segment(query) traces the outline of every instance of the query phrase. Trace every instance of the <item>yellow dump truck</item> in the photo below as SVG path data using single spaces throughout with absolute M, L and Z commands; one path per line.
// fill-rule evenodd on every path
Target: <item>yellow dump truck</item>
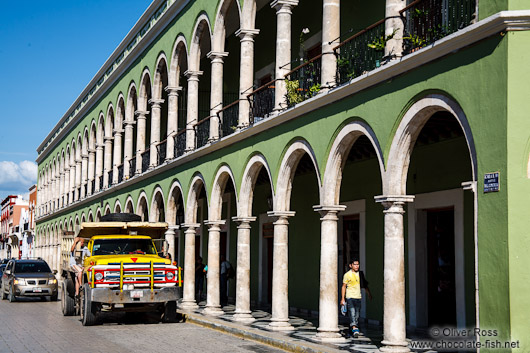
M 167 223 L 140 222 L 136 215 L 120 214 L 112 214 L 102 217 L 100 222 L 82 223 L 76 231 L 76 236 L 85 239 L 90 255 L 82 258 L 83 272 L 80 294 L 75 297 L 75 273 L 69 262 L 74 237 L 66 238 L 62 250 L 62 311 L 64 316 L 80 315 L 83 326 L 96 324 L 98 314 L 102 311 L 158 311 L 163 321 L 169 322 L 175 320 L 177 300 L 181 298 L 182 290 L 181 269 L 171 263 L 170 259 L 165 259 L 165 250 L 167 246 L 164 241 L 164 234 L 168 227 Z M 81 251 L 74 251 L 74 255 L 80 256 Z

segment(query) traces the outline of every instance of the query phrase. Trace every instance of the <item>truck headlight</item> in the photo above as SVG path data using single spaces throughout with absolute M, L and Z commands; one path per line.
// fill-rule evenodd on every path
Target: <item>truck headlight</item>
M 95 280 L 99 281 L 103 279 L 103 277 L 104 277 L 102 273 L 99 272 L 95 274 Z
M 14 280 L 14 284 L 17 285 L 26 285 L 26 283 L 25 279 L 21 278 L 18 278 Z
M 166 274 L 166 278 L 169 282 L 170 281 L 174 278 L 174 273 L 172 272 L 167 272 Z
M 57 279 L 53 278 L 55 279 L 49 279 L 48 284 L 56 284 L 57 283 Z

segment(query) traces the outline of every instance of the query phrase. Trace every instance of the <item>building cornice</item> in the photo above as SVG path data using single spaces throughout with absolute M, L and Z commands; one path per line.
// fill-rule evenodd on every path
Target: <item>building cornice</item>
M 65 207 L 54 213 L 43 216 L 37 219 L 38 222 L 43 222 L 69 212 L 74 208 L 86 206 L 113 193 L 193 160 L 197 159 L 289 121 L 297 118 L 326 105 L 334 103 L 351 95 L 378 84 L 466 47 L 491 36 L 506 31 L 515 31 L 530 30 L 530 10 L 522 10 L 520 11 L 506 11 L 500 12 L 450 35 L 418 51 L 391 62 L 352 80 L 350 82 L 315 96 L 284 111 L 275 116 L 263 120 L 249 127 L 189 153 L 165 163 L 110 188 L 99 192 Z
M 35 162 L 39 163 L 44 160 L 57 144 L 62 142 L 63 138 L 76 127 L 78 122 L 83 119 L 93 106 L 106 94 L 108 89 L 127 71 L 130 66 L 149 46 L 175 17 L 191 0 L 155 0 L 151 4 L 85 88 L 60 120 L 37 148 L 38 157 Z

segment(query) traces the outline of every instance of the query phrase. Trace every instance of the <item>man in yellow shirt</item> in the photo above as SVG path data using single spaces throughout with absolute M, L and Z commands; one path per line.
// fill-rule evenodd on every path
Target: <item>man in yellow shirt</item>
M 361 306 L 361 300 L 362 296 L 361 289 L 365 289 L 369 299 L 373 299 L 371 293 L 368 287 L 368 283 L 364 277 L 363 271 L 359 271 L 359 260 L 352 260 L 349 265 L 350 269 L 346 274 L 344 274 L 343 280 L 341 305 L 347 304 L 350 322 L 350 327 L 353 337 L 357 338 L 359 334 L 358 322 Z

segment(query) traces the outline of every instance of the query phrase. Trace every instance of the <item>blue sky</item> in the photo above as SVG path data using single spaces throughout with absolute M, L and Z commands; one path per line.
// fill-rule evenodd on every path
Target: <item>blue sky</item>
M 36 166 L 34 162 L 37 156 L 36 149 L 78 96 L 150 4 L 149 0 L 100 0 L 8 1 L 0 1 L 0 66 L 1 70 L 0 89 L 1 118 L 0 139 L 0 200 L 9 194 L 25 194 L 31 184 L 36 182 Z

